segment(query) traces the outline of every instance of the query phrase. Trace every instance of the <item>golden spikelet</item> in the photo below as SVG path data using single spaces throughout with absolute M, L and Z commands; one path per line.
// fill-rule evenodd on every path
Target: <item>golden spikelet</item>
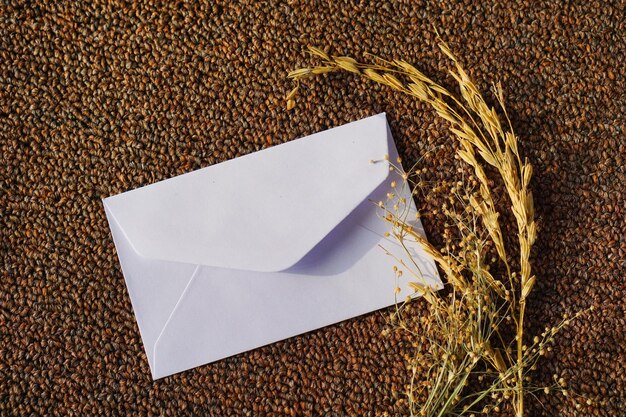
M 387 85 L 388 85 L 393 88 L 401 91 L 404 90 L 404 85 L 393 75 L 388 73 L 384 73 L 382 77 L 386 81 Z
M 329 56 L 326 53 L 320 49 L 313 46 L 309 46 L 308 49 L 309 53 L 311 53 L 311 54 L 319 57 L 327 61 L 329 60 Z
M 292 71 L 288 73 L 287 77 L 293 79 L 301 79 L 312 74 L 312 70 L 309 68 L 301 68 Z
M 335 64 L 340 68 L 350 72 L 357 73 L 357 74 L 360 72 L 357 66 L 357 62 L 353 59 L 349 57 L 333 57 L 334 61 Z

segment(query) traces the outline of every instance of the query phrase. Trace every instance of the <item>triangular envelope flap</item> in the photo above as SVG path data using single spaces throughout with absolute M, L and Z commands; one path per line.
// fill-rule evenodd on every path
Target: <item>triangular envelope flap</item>
M 136 251 L 146 257 L 171 261 L 267 272 L 284 270 L 294 265 L 362 202 L 386 179 L 389 173 L 389 163 L 382 158 L 388 151 L 388 133 L 385 114 L 374 116 L 150 185 L 111 197 L 104 200 Z

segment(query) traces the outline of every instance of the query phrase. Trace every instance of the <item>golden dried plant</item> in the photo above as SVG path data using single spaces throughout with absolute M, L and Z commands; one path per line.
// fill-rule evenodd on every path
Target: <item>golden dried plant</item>
M 532 165 L 520 155 L 518 142 L 505 108 L 502 87 L 494 84 L 495 96 L 506 119 L 506 124 L 502 123 L 495 109 L 488 104 L 446 43 L 437 37 L 440 49 L 454 63 L 450 73 L 458 85 L 460 98 L 405 61 L 375 58 L 374 63 L 362 63 L 350 57 L 330 55 L 318 48 L 309 47 L 308 52 L 322 61 L 321 65 L 294 70 L 288 75 L 297 85 L 286 97 L 288 110 L 293 109 L 301 81 L 314 76 L 334 72 L 349 72 L 413 97 L 430 105 L 437 115 L 447 121 L 452 136 L 458 143 L 456 154 L 468 167 L 472 174 L 446 187 L 444 183 L 435 190 L 446 193 L 449 201 L 442 209 L 448 221 L 444 229 L 445 247 L 437 249 L 412 227 L 400 200 L 393 203 L 394 210 L 384 210 L 383 217 L 392 227 L 391 235 L 401 243 L 415 241 L 435 260 L 445 278 L 446 291 L 438 293 L 424 283 L 419 273 L 400 260 L 395 274 L 407 271 L 413 275 L 410 285 L 428 302 L 428 313 L 417 320 L 408 313 L 410 299 L 398 304 L 393 320 L 396 326 L 414 337 L 417 354 L 407 359 L 411 378 L 406 390 L 410 415 L 433 417 L 490 414 L 509 404 L 517 417 L 524 416 L 524 395 L 538 389 L 528 384 L 528 373 L 535 368 L 538 359 L 550 350 L 555 334 L 572 319 L 566 316 L 561 323 L 544 331 L 527 344 L 524 329 L 526 303 L 536 281 L 531 268 L 530 253 L 538 233 L 531 189 Z M 487 175 L 485 167 L 494 173 L 507 194 L 507 208 L 515 219 L 516 244 L 509 248 L 500 225 L 501 216 L 494 200 L 494 186 Z M 419 178 L 419 170 L 406 172 L 395 166 L 415 195 L 423 183 Z M 542 390 L 560 390 L 566 395 L 562 381 L 555 377 L 555 384 Z M 403 193 L 389 193 L 392 197 Z

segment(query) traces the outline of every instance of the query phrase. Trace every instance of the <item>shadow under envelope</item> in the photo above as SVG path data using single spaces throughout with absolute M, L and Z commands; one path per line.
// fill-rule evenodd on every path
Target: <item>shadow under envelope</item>
M 377 206 L 376 202 L 385 200 L 390 185 L 385 181 L 362 203 L 297 263 L 283 272 L 287 273 L 326 276 L 336 275 L 349 269 L 360 259 L 373 249 L 382 251 L 389 245 L 400 247 L 399 242 L 392 238 L 384 237 L 385 233 L 390 231 L 391 227 L 380 215 L 381 210 Z M 420 223 L 406 220 L 406 223 L 415 227 L 418 232 L 424 233 Z M 409 255 L 418 256 L 412 248 L 408 247 Z M 410 213 L 415 213 L 415 208 L 411 200 Z

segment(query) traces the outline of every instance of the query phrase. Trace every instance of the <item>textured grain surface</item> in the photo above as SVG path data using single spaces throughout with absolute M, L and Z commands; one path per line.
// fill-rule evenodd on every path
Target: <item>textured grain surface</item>
M 463 1 L 344 3 L 334 1 L 203 5 L 180 2 L 75 2 L 3 3 L 0 7 L 0 260 L 0 415 L 182 414 L 233 415 L 371 415 L 402 413 L 401 396 L 391 395 L 407 381 L 402 356 L 411 350 L 399 336 L 383 337 L 384 314 L 376 313 L 152 383 L 100 198 L 386 110 L 402 155 L 411 163 L 427 150 L 449 142 L 441 125 L 425 107 L 388 91 L 341 74 L 309 84 L 293 112 L 285 113 L 283 97 L 290 87 L 285 72 L 309 62 L 302 48 L 308 44 L 362 57 L 365 52 L 411 61 L 443 81 L 443 59 L 434 46 L 431 24 L 435 24 L 483 89 L 493 80 L 501 80 L 515 127 L 537 174 L 532 184 L 542 228 L 534 257 L 539 280 L 529 313 L 529 329 L 539 329 L 568 313 L 596 304 L 599 308 L 590 318 L 576 322 L 557 339 L 559 348 L 540 364 L 535 380 L 548 383 L 555 372 L 564 377 L 573 389 L 596 402 L 577 411 L 573 401 L 558 395 L 539 395 L 530 401 L 530 416 L 564 415 L 619 416 L 626 406 L 625 198 L 626 28 L 623 2 L 581 1 L 565 4 L 529 0 L 516 4 Z M 424 160 L 432 179 L 452 178 L 451 151 L 446 145 Z M 432 240 L 440 241 L 437 220 L 426 225 Z

